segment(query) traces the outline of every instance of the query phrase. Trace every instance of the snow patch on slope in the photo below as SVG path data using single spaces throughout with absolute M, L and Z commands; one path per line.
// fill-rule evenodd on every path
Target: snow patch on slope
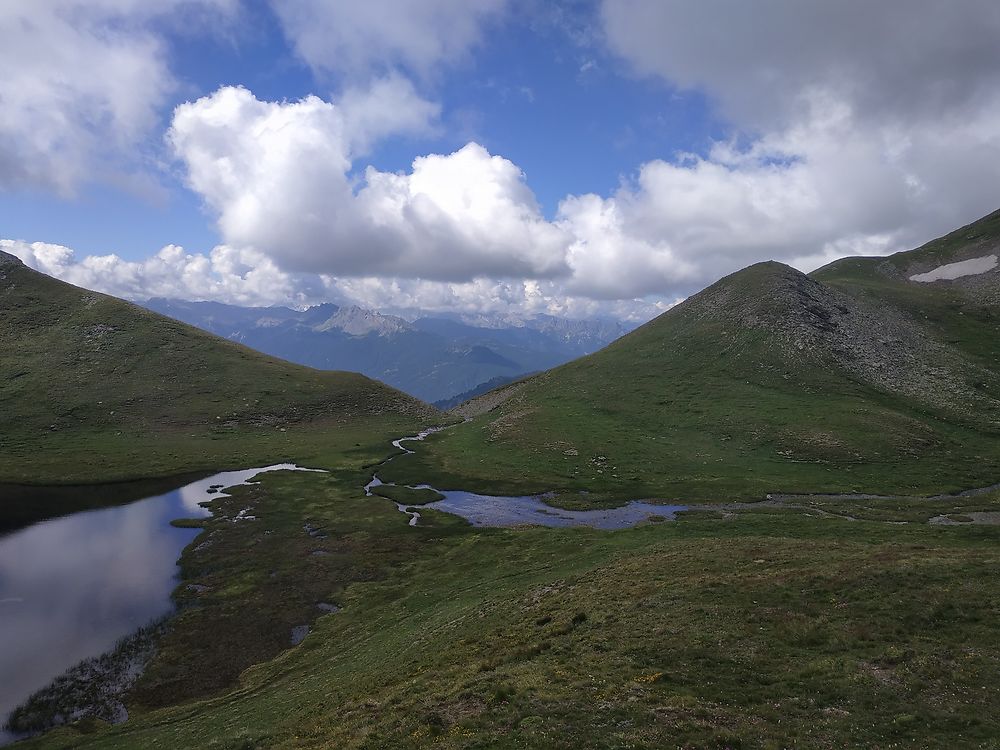
M 961 277 L 980 274 L 994 269 L 998 264 L 998 257 L 994 254 L 940 266 L 925 273 L 910 276 L 909 280 L 917 282 L 931 282 L 939 280 L 953 280 Z

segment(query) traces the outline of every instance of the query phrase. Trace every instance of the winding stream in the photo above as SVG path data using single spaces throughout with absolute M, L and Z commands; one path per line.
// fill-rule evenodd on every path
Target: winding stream
M 587 526 L 607 530 L 626 528 L 643 522 L 673 519 L 679 511 L 687 510 L 686 506 L 657 504 L 635 501 L 616 508 L 578 511 L 556 508 L 544 502 L 545 495 L 513 496 L 490 496 L 459 490 L 441 490 L 426 484 L 408 486 L 412 489 L 429 489 L 443 495 L 443 499 L 417 506 L 396 502 L 397 510 L 409 516 L 409 526 L 418 526 L 421 517 L 420 510 L 427 509 L 441 511 L 462 517 L 474 526 L 491 527 L 514 527 L 528 525 L 552 527 Z M 422 441 L 428 436 L 445 428 L 433 428 L 414 436 L 397 439 L 391 444 L 404 452 L 388 458 L 377 466 L 371 480 L 364 488 L 366 496 L 373 496 L 375 487 L 393 485 L 382 481 L 377 474 L 377 469 L 400 456 L 414 453 L 403 442 Z
M 16 706 L 81 660 L 110 651 L 116 641 L 172 610 L 171 592 L 177 584 L 178 557 L 201 529 L 172 527 L 169 522 L 178 518 L 207 517 L 211 512 L 201 505 L 223 495 L 220 488 L 246 484 L 257 474 L 279 470 L 303 470 L 291 463 L 219 473 L 166 493 L 119 506 L 81 512 L 41 522 L 0 537 L 0 728 Z M 17 738 L 0 730 L 0 745 Z

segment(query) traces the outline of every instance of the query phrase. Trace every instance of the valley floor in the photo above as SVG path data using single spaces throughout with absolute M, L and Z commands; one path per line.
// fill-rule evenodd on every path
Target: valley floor
M 213 518 L 182 560 L 181 610 L 135 694 L 130 722 L 113 728 L 94 722 L 57 730 L 26 745 L 44 748 L 311 748 L 580 748 L 997 747 L 1000 658 L 995 648 L 1000 599 L 1000 527 L 927 524 L 942 508 L 888 500 L 824 501 L 806 508 L 743 507 L 683 514 L 678 521 L 613 532 L 584 529 L 473 529 L 454 517 L 429 511 L 411 528 L 392 502 L 362 495 L 365 471 L 358 463 L 327 474 L 277 474 L 233 493 L 232 503 L 253 508 L 257 523 L 234 524 Z M 1000 511 L 997 493 L 950 504 L 945 513 Z M 299 646 L 290 649 L 290 629 L 309 622 L 312 631 Z M 341 610 L 327 615 L 316 604 L 335 604 Z

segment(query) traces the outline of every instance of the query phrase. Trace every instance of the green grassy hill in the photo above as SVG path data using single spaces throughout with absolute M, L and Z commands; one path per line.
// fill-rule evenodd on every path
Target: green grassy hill
M 558 490 L 563 504 L 580 505 L 638 497 L 725 500 L 762 497 L 771 492 L 864 492 L 918 494 L 949 491 L 993 483 L 1000 479 L 1000 348 L 997 270 L 954 281 L 916 283 L 908 277 L 944 264 L 982 256 L 1000 247 L 1000 212 L 915 251 L 881 259 L 849 259 L 808 276 L 775 262 L 755 265 L 722 280 L 599 352 L 475 400 L 460 410 L 477 417 L 453 430 L 434 437 L 418 454 L 389 466 L 390 477 L 430 482 L 438 487 L 520 492 Z
M 929 283 L 914 282 L 909 278 L 945 265 L 991 255 L 1000 257 L 1000 210 L 914 250 L 895 254 L 885 258 L 844 258 L 816 271 L 811 275 L 823 283 L 859 298 L 890 304 L 933 331 L 935 335 L 982 367 L 995 370 L 1000 362 L 1000 281 L 997 270 Z
M 0 481 L 42 484 L 109 481 L 259 465 L 286 459 L 304 463 L 336 461 L 343 450 L 366 447 L 441 417 L 435 409 L 380 383 L 355 373 L 318 371 L 269 357 L 115 298 L 81 289 L 31 270 L 11 255 L 0 254 L 0 471 Z
M 362 494 L 379 446 L 356 447 L 332 437 L 329 473 L 274 473 L 221 499 L 215 517 L 200 522 L 212 543 L 189 545 L 181 560 L 180 610 L 127 702 L 129 721 L 113 728 L 91 718 L 24 743 L 31 748 L 555 748 L 994 747 L 1000 728 L 995 625 L 998 610 L 997 525 L 973 523 L 975 517 L 997 518 L 1000 494 L 923 501 L 815 498 L 800 503 L 713 507 L 614 533 L 583 528 L 482 529 L 427 508 L 414 528 L 390 501 Z M 776 264 L 761 264 L 729 277 L 596 355 L 481 396 L 460 410 L 469 420 L 380 469 L 447 488 L 563 489 L 562 502 L 583 505 L 640 495 L 732 499 L 775 489 L 924 489 L 996 481 L 995 388 L 988 350 L 974 343 L 987 330 L 981 317 L 925 300 L 959 293 L 866 272 L 828 281 Z M 312 629 L 306 640 L 291 648 L 288 631 L 306 622 Z M 225 518 L 250 507 L 258 522 L 234 525 Z

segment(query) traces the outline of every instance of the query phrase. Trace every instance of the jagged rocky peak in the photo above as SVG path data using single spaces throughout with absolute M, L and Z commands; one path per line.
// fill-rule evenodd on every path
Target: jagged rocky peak
M 303 323 L 307 325 L 313 325 L 320 324 L 326 321 L 338 312 L 339 306 L 332 303 L 322 303 L 310 307 L 300 313 L 300 317 Z
M 526 326 L 527 320 L 524 316 L 506 313 L 467 313 L 455 316 L 455 319 L 466 325 L 479 328 L 491 329 L 514 328 L 522 328 Z
M 579 319 L 563 318 L 545 314 L 540 314 L 531 319 L 527 325 L 535 330 L 557 336 L 567 341 L 583 341 L 592 340 L 606 342 L 619 337 L 628 331 L 629 327 L 615 320 L 591 319 L 583 320 Z
M 528 329 L 559 338 L 565 342 L 588 345 L 598 348 L 623 335 L 636 326 L 624 324 L 616 320 L 595 318 L 583 319 L 565 318 L 543 313 L 531 315 L 520 315 L 509 313 L 471 313 L 454 316 L 454 320 L 475 328 L 499 330 L 506 329 Z
M 365 336 L 373 333 L 383 337 L 412 329 L 410 324 L 401 318 L 383 314 L 356 306 L 351 306 L 338 309 L 336 313 L 314 328 L 318 331 L 339 330 L 353 336 Z

